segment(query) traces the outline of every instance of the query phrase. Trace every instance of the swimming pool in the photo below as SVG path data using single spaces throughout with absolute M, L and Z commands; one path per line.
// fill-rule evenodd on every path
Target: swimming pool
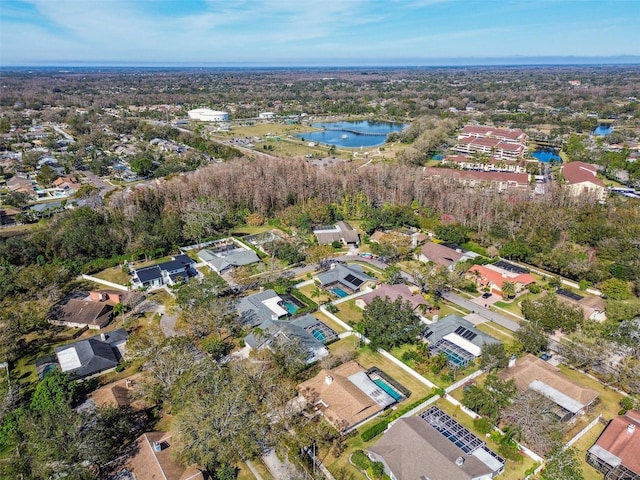
M 326 339 L 325 335 L 322 331 L 318 329 L 314 329 L 312 332 L 312 335 L 319 341 L 323 343 L 324 343 Z
M 394 399 L 394 400 L 399 401 L 403 399 L 403 395 L 398 392 L 392 387 L 383 380 L 378 378 L 371 380 Z
M 347 297 L 349 294 L 349 293 L 342 289 L 338 287 L 335 287 L 330 290 L 335 294 L 335 295 L 341 298 Z
M 283 306 L 287 312 L 291 315 L 293 315 L 298 311 L 300 307 L 294 303 L 288 300 L 283 300 Z

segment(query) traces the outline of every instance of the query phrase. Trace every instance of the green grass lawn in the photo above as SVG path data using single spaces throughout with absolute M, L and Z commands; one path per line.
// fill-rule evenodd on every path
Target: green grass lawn
M 363 310 L 358 307 L 355 303 L 355 299 L 354 299 L 336 305 L 339 311 L 335 315 L 343 321 L 351 325 L 354 325 L 363 320 Z
M 601 423 L 598 423 L 580 439 L 573 445 L 578 451 L 578 457 L 580 460 L 585 480 L 602 480 L 603 476 L 604 475 L 586 463 L 586 452 L 595 442 L 606 426 Z
M 311 285 L 306 285 L 298 289 L 304 296 L 316 303 L 322 304 L 329 301 L 334 300 L 334 297 L 320 287 L 320 293 L 319 297 L 312 297 L 313 292 L 317 288 L 315 284 L 309 284 Z
M 322 313 L 321 311 L 317 311 L 312 313 L 313 316 L 324 323 L 335 331 L 339 334 L 345 332 L 347 330 L 330 318 Z
M 512 334 L 505 329 L 499 325 L 492 322 L 486 322 L 475 326 L 476 328 L 484 332 L 501 341 L 506 345 L 512 344 L 514 341 Z
M 98 278 L 118 284 L 125 285 L 131 280 L 131 276 L 123 271 L 121 266 L 117 266 L 103 270 L 92 275 Z

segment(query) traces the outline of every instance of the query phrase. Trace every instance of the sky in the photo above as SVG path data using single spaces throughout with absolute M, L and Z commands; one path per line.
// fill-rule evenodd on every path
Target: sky
M 260 66 L 429 65 L 504 63 L 570 63 L 571 58 L 590 57 L 596 62 L 621 61 L 640 63 L 640 0 L 258 0 L 0 0 L 0 66 L 76 65 L 124 65 L 203 66 L 256 65 Z

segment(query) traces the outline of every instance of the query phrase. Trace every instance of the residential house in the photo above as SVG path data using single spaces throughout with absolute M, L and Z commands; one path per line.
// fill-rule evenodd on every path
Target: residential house
M 607 480 L 640 480 L 640 410 L 631 410 L 622 415 L 618 416 L 611 420 L 596 442 L 587 452 L 586 459 L 589 464 L 602 473 Z
M 516 293 L 524 290 L 529 285 L 535 283 L 535 278 L 529 273 L 518 273 L 504 269 L 495 264 L 489 264 L 487 265 L 473 265 L 467 272 L 467 277 L 475 281 L 479 288 L 488 289 L 492 292 L 502 295 L 502 290 L 504 283 L 508 281 L 514 283 L 516 287 Z
M 410 480 L 427 479 L 450 480 L 490 480 L 504 471 L 505 460 L 487 447 L 484 441 L 476 436 L 455 420 L 437 407 L 433 406 L 418 416 L 400 419 L 394 422 L 379 440 L 367 450 L 371 460 L 383 462 L 385 472 L 392 480 Z
M 62 371 L 69 372 L 76 377 L 83 378 L 99 374 L 114 369 L 123 355 L 128 335 L 124 329 L 119 329 L 114 331 L 55 348 L 55 353 Z
M 89 394 L 89 398 L 96 407 L 113 407 L 130 409 L 134 411 L 141 411 L 151 407 L 147 402 L 141 399 L 136 399 L 134 391 L 135 387 L 142 378 L 142 374 L 138 373 L 126 378 L 105 385 L 95 390 Z
M 382 231 L 378 230 L 369 237 L 369 241 L 373 243 L 378 243 L 388 241 L 395 244 L 397 240 L 403 240 L 408 239 L 411 243 L 411 248 L 415 248 L 419 245 L 421 245 L 429 239 L 429 236 L 423 233 L 409 230 L 394 230 Z
M 424 263 L 431 262 L 444 267 L 452 271 L 454 267 L 455 263 L 471 258 L 464 254 L 461 249 L 454 249 L 442 244 L 431 242 L 426 242 L 420 249 L 419 260 Z
M 171 433 L 163 432 L 146 432 L 139 437 L 131 448 L 131 455 L 126 461 L 125 469 L 122 473 L 124 478 L 130 478 L 123 475 L 131 472 L 136 480 L 206 480 L 204 474 L 196 468 L 182 465 L 175 460 L 174 449 Z
M 0 225 L 7 225 L 15 223 L 15 219 L 17 215 L 21 213 L 20 210 L 16 209 L 12 207 L 5 207 L 0 208 Z
M 476 328 L 471 322 L 455 314 L 451 314 L 427 326 L 422 335 L 429 343 L 429 353 L 431 357 L 444 353 L 447 357 L 449 364 L 455 368 L 462 368 L 476 360 L 481 355 L 483 345 L 498 344 L 502 342 Z
M 228 239 L 222 243 L 216 243 L 216 247 L 200 250 L 197 255 L 201 261 L 205 263 L 214 271 L 221 274 L 231 270 L 236 267 L 249 265 L 260 262 L 260 259 L 254 251 L 243 246 L 234 239 Z
M 398 400 L 372 380 L 364 369 L 356 361 L 350 361 L 332 369 L 323 369 L 314 377 L 298 385 L 298 391 L 301 397 L 309 404 L 315 407 L 338 430 L 342 432 L 348 432 L 384 411 Z
M 535 356 L 529 354 L 520 359 L 511 361 L 509 367 L 500 372 L 499 376 L 505 380 L 514 380 L 518 391 L 533 390 L 551 400 L 555 405 L 554 414 L 563 422 L 573 421 L 588 410 L 598 397 L 598 392 L 585 387 L 563 375 L 558 368 Z
M 250 327 L 256 327 L 270 320 L 277 320 L 290 314 L 285 307 L 284 300 L 272 288 L 261 292 L 244 297 L 239 300 L 237 306 L 237 311 L 243 325 Z
M 187 280 L 194 275 L 194 271 L 193 267 L 195 263 L 191 258 L 184 254 L 173 257 L 170 261 L 151 266 L 133 270 L 132 284 L 133 288 L 154 287 L 158 287 L 167 284 L 172 285 L 180 279 Z
M 311 364 L 328 356 L 329 352 L 325 345 L 330 342 L 338 339 L 337 333 L 311 315 L 307 314 L 292 320 L 284 321 L 269 319 L 263 322 L 245 337 L 245 342 L 252 350 L 260 350 L 266 348 L 271 348 L 274 342 L 282 341 L 289 342 L 297 342 L 308 351 L 307 364 Z
M 336 241 L 340 242 L 346 246 L 351 246 L 356 247 L 359 243 L 359 238 L 358 234 L 351 226 L 351 225 L 344 221 L 339 221 L 332 227 L 327 227 L 323 226 L 315 228 L 313 231 L 320 245 L 329 245 Z
M 355 302 L 356 306 L 363 309 L 372 302 L 374 298 L 388 298 L 393 301 L 399 299 L 404 303 L 410 303 L 414 311 L 418 310 L 423 312 L 431 306 L 428 303 L 421 294 L 412 292 L 407 285 L 403 284 L 389 285 L 383 284 L 370 292 L 357 298 Z
M 331 291 L 339 297 L 343 297 L 358 291 L 370 283 L 375 281 L 375 279 L 367 275 L 359 264 L 338 264 L 332 264 L 328 271 L 317 274 L 315 278 L 325 290 Z
M 475 188 L 485 188 L 502 192 L 508 190 L 516 189 L 525 190 L 529 188 L 530 182 L 530 175 L 523 173 L 499 172 L 491 172 L 432 167 L 424 167 L 423 172 L 426 180 L 459 185 Z
M 38 195 L 35 189 L 35 182 L 31 179 L 15 175 L 7 181 L 6 185 L 10 192 L 15 192 L 26 193 L 29 197 L 33 199 L 37 199 Z
M 560 300 L 571 305 L 577 305 L 582 309 L 585 319 L 600 322 L 606 321 L 606 307 L 605 300 L 599 296 L 589 296 L 585 297 L 579 294 L 560 288 L 555 291 L 556 292 Z
M 62 176 L 53 181 L 53 186 L 68 196 L 73 195 L 76 191 L 80 189 L 81 185 L 77 182 L 75 178 L 67 176 Z
M 562 165 L 562 173 L 568 189 L 571 195 L 575 197 L 586 196 L 590 196 L 599 201 L 604 201 L 607 193 L 606 188 L 603 181 L 596 177 L 597 170 L 596 166 L 577 161 Z
M 54 305 L 50 310 L 47 316 L 47 320 L 51 323 L 55 325 L 65 326 L 75 328 L 101 329 L 108 325 L 111 320 L 113 313 L 113 306 L 121 301 L 121 296 L 122 292 L 75 292 Z

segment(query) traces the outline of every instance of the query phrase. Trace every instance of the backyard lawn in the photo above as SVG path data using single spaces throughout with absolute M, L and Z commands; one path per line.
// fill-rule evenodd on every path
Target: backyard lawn
M 573 445 L 578 451 L 578 458 L 580 459 L 585 480 L 602 480 L 604 475 L 586 463 L 586 452 L 595 442 L 606 426 L 602 423 L 598 423 Z
M 121 285 L 126 285 L 131 280 L 131 276 L 123 271 L 121 266 L 114 267 L 108 268 L 92 275 L 98 278 L 115 283 Z
M 336 305 L 338 311 L 335 315 L 339 318 L 346 323 L 350 325 L 354 325 L 359 322 L 363 320 L 363 310 L 358 307 L 355 303 L 355 299 L 353 299 Z

